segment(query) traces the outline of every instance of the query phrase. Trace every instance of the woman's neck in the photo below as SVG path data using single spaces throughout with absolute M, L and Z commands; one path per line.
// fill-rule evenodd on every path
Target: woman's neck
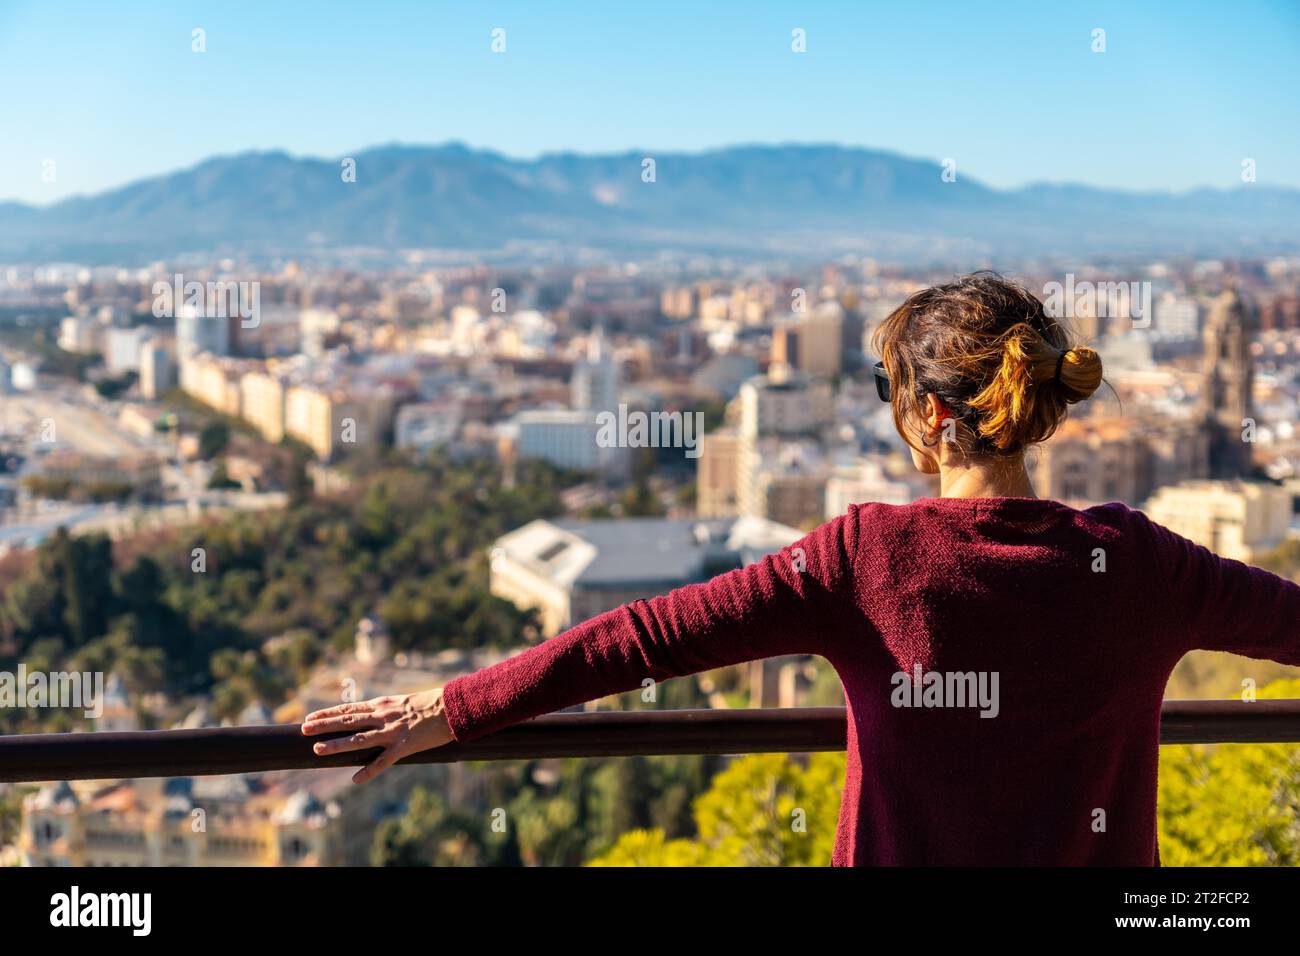
M 940 467 L 940 496 L 948 498 L 1037 497 L 1021 457 L 1013 461 L 994 464 L 969 460 L 959 463 L 945 464 Z

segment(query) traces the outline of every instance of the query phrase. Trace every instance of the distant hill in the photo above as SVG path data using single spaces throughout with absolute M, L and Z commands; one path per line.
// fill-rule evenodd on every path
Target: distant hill
M 491 256 L 570 255 L 584 248 L 631 255 L 668 251 L 815 258 L 852 252 L 908 261 L 1107 252 L 1118 256 L 1155 254 L 1256 255 L 1300 249 L 1300 191 L 1255 184 L 1183 193 L 1125 192 L 1078 186 L 1035 185 L 1012 191 L 988 188 L 959 168 L 957 182 L 942 182 L 940 164 L 873 150 L 816 145 L 740 146 L 699 153 L 552 154 L 525 161 L 457 144 L 377 147 L 355 154 L 357 182 L 343 182 L 339 159 L 295 158 L 283 152 L 248 153 L 207 160 L 195 167 L 43 208 L 0 202 L 0 260 L 63 258 L 98 261 L 198 253 L 300 254 L 342 248 L 457 250 Z M 642 181 L 643 158 L 655 159 L 655 183 Z

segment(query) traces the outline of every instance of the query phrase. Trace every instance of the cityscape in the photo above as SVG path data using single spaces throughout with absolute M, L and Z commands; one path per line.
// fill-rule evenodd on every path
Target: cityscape
M 491 539 L 479 572 L 490 599 L 530 618 L 507 638 L 454 649 L 406 636 L 395 643 L 382 605 L 359 608 L 353 641 L 292 672 L 301 683 L 223 697 L 215 713 L 208 691 L 181 693 L 162 675 L 112 673 L 96 730 L 287 722 L 335 701 L 348 685 L 365 696 L 408 692 L 485 665 L 633 598 L 666 591 L 773 552 L 860 500 L 901 504 L 937 493 L 931 479 L 916 473 L 865 375 L 874 326 L 907 295 L 944 274 L 843 259 L 800 272 L 754 264 L 730 272 L 679 265 L 511 270 L 476 267 L 352 272 L 287 263 L 273 273 L 225 263 L 183 277 L 200 299 L 173 304 L 180 277 L 162 269 L 55 266 L 4 271 L 1 570 L 10 590 L 33 549 L 52 549 L 63 534 L 128 543 L 333 495 L 436 459 L 446 468 L 473 467 L 507 490 L 548 469 L 555 506 Z M 1056 281 L 1077 290 L 1072 325 L 1104 355 L 1108 393 L 1075 411 L 1030 467 L 1038 491 L 1079 507 L 1121 500 L 1221 554 L 1250 562 L 1295 560 L 1300 444 L 1293 413 L 1300 400 L 1300 258 L 1259 261 L 1154 261 L 1130 273 L 1090 264 L 1078 275 L 1035 270 L 1020 278 L 1048 299 Z M 124 782 L 88 792 L 56 783 L 26 797 L 12 857 L 31 865 L 369 863 L 376 806 L 398 806 L 423 782 L 467 805 L 486 797 L 478 772 L 455 766 L 406 770 L 385 789 L 356 790 L 342 771 L 287 772 L 256 780 Z M 789 706 L 834 702 L 836 690 L 810 658 L 749 664 L 746 673 L 683 679 L 683 698 L 717 706 Z M 168 827 L 188 829 L 195 806 L 229 819 L 205 841 L 166 842 Z M 270 633 L 251 651 L 269 668 L 304 629 Z M 1196 695 L 1225 692 L 1190 666 L 1174 679 Z M 260 291 L 257 313 L 229 306 L 250 283 Z M 178 538 L 172 564 L 199 568 Z M 627 427 L 637 413 L 654 414 L 654 429 Z M 6 614 L 11 642 L 22 618 Z
M 188 144 L 183 121 L 145 147 L 136 126 L 108 133 L 84 113 L 62 124 L 21 105 L 22 147 L 0 169 L 0 737 L 295 726 L 337 705 L 417 694 L 516 657 L 608 612 L 772 559 L 865 502 L 904 507 L 944 491 L 901 436 L 878 332 L 911 295 L 974 273 L 1018 282 L 1103 366 L 1103 383 L 1023 458 L 1034 495 L 1082 511 L 1116 501 L 1218 556 L 1300 583 L 1300 209 L 1292 124 L 1277 122 L 1299 34 L 1293 13 L 1267 4 L 1269 58 L 1225 42 L 1223 76 L 1272 62 L 1236 124 L 1231 91 L 1181 98 L 1193 60 L 1172 40 L 1134 67 L 1135 19 L 1105 29 L 1044 12 L 1025 19 L 1050 37 L 1051 95 L 1096 82 L 1096 141 L 1053 144 L 1062 167 L 1025 172 L 1042 129 L 1079 124 L 1033 90 L 1036 67 L 1005 87 L 980 53 L 873 104 L 866 127 L 851 119 L 872 66 L 828 29 L 763 10 L 732 38 L 711 19 L 694 25 L 678 56 L 628 34 L 671 29 L 665 18 L 589 14 L 571 41 L 593 51 L 589 75 L 551 18 L 481 23 L 465 11 L 377 13 L 350 38 L 338 23 L 303 27 L 359 89 L 304 94 L 294 73 L 316 56 L 275 13 L 245 13 L 263 32 L 232 30 L 227 11 L 191 26 L 189 8 L 154 23 L 178 48 L 157 54 L 103 25 L 142 66 L 155 111 L 174 118 L 170 77 L 204 107 Z M 830 866 L 848 758 L 844 742 L 814 752 L 609 750 L 614 756 L 408 762 L 359 787 L 350 766 L 39 781 L 0 775 L 0 868 Z M 1177 867 L 1300 867 L 1300 741 L 1276 735 L 1249 744 L 1219 736 L 1160 747 L 1157 863 Z M 677 677 L 566 709 L 567 715 L 846 707 L 842 675 L 821 655 L 786 654 Z M 1298 667 L 1195 649 L 1172 670 L 1164 701 L 1300 699 Z M 1012 88 L 1027 132 L 966 121 L 968 80 L 1001 109 Z M 57 28 L 27 8 L 0 23 L 0 57 Z M 975 23 L 951 11 L 921 66 L 939 70 Z M 428 60 L 428 110 L 416 120 L 393 72 Z M 880 12 L 881 44 L 906 48 L 932 25 Z M 1112 137 L 1150 121 L 1127 169 Z M 997 57 L 1017 55 L 1016 37 L 980 26 Z M 951 151 L 915 124 L 940 110 Z M 1123 93 L 1147 81 L 1167 99 L 1133 105 Z M 737 52 L 761 25 L 777 53 Z M 1170 34 L 1186 44 L 1208 15 L 1200 10 Z M 787 61 L 839 55 L 827 74 Z M 258 84 L 295 92 L 262 109 Z M 406 18 L 436 54 L 407 48 Z M 1121 77 L 1079 78 L 1102 58 Z M 499 96 L 495 139 L 480 97 Z M 284 48 L 259 48 L 274 27 Z

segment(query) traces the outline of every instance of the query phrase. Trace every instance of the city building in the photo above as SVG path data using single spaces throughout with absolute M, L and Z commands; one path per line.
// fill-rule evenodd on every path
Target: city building
M 398 409 L 394 424 L 394 447 L 423 452 L 446 445 L 456 438 L 464 418 L 464 413 L 460 402 L 452 400 L 407 403 Z
M 625 448 L 603 447 L 598 441 L 600 426 L 594 413 L 586 410 L 540 409 L 521 412 L 514 419 L 517 455 L 522 459 L 541 459 L 560 467 L 586 471 L 619 471 L 627 457 Z
M 162 338 L 155 336 L 144 341 L 141 346 L 139 360 L 139 377 L 138 386 L 141 394 L 145 399 L 156 400 L 176 385 L 176 369 L 171 352 Z
M 739 392 L 741 433 L 757 436 L 814 434 L 832 423 L 834 419 L 834 399 L 829 383 L 810 379 L 805 375 L 776 368 L 771 375 L 753 378 L 742 385 Z
M 104 334 L 105 350 L 105 364 L 109 374 L 118 375 L 131 371 L 139 372 L 142 352 L 144 342 L 153 335 L 152 330 L 146 327 L 137 326 L 129 329 L 115 328 L 108 328 Z
M 237 315 L 233 320 L 226 316 L 206 316 L 194 305 L 182 303 L 176 306 L 175 328 L 178 353 L 183 356 L 192 353 L 208 352 L 218 356 L 231 355 L 231 330 L 232 321 L 238 322 Z
M 926 480 L 907 481 L 891 477 L 880 460 L 872 458 L 860 458 L 853 462 L 834 466 L 825 484 L 824 515 L 829 519 L 846 513 L 851 505 L 872 502 L 897 505 L 903 505 L 932 492 Z
M 61 322 L 58 343 L 59 347 L 65 351 L 76 353 L 94 353 L 99 347 L 101 327 L 95 319 L 89 316 L 77 315 L 65 317 Z
M 833 377 L 843 369 L 843 339 L 844 311 L 836 302 L 823 303 L 808 313 L 789 316 L 776 325 L 773 336 L 772 365 L 783 365 L 812 376 Z
M 737 512 L 742 516 L 765 519 L 809 531 L 825 519 L 826 492 L 830 470 L 829 462 L 817 442 L 807 439 L 798 440 L 766 437 L 752 444 L 753 457 L 740 459 L 749 465 L 738 474 Z
M 161 494 L 161 468 L 157 457 L 147 453 L 132 456 L 114 457 L 92 456 L 68 449 L 57 448 L 51 451 L 41 459 L 40 476 L 48 480 L 68 482 L 75 486 L 91 489 L 129 488 L 132 496 L 140 500 L 154 500 Z
M 280 443 L 286 433 L 286 401 L 287 383 L 284 378 L 269 369 L 247 371 L 240 379 L 240 388 L 242 415 L 268 441 Z
M 1290 532 L 1293 519 L 1292 492 L 1281 486 L 1236 480 L 1226 481 L 1187 481 L 1160 489 L 1146 504 L 1144 509 L 1152 520 L 1224 557 L 1249 563 L 1280 545 Z
M 1049 441 L 1032 449 L 1025 459 L 1037 493 L 1044 498 L 1055 498 L 1081 507 L 1116 500 L 1136 507 L 1160 486 L 1209 477 L 1209 436 L 1203 427 L 1190 420 L 1148 420 L 1113 417 L 1068 418 Z
M 602 330 L 598 327 L 591 336 L 585 356 L 575 362 L 572 378 L 572 407 L 576 410 L 597 412 L 604 411 L 617 411 L 620 383 L 620 372 L 618 364 L 605 346 Z
M 245 776 L 206 778 L 152 778 L 99 785 L 83 797 L 67 782 L 48 785 L 25 799 L 18 846 L 24 865 L 67 867 L 164 866 L 246 866 L 323 865 L 342 862 L 329 847 L 330 823 L 338 808 L 320 804 L 301 790 L 287 797 L 255 792 Z
M 741 443 L 737 429 L 729 428 L 706 434 L 701 440 L 700 453 L 697 466 L 697 487 L 696 514 L 702 518 L 713 518 L 734 516 L 738 514 L 738 479 Z
M 239 368 L 233 361 L 208 352 L 201 353 L 183 352 L 180 357 L 180 386 L 186 393 L 220 413 L 235 418 L 241 417 L 242 397 L 240 382 L 241 374 Z
M 289 386 L 284 398 L 284 433 L 302 442 L 312 449 L 320 460 L 328 462 L 338 454 L 355 448 L 372 446 L 385 441 L 391 424 L 395 403 L 391 394 L 380 388 L 369 389 L 356 386 L 347 389 L 305 384 Z
M 740 388 L 736 484 L 737 514 L 779 520 L 778 513 L 798 526 L 807 522 L 804 504 L 813 494 L 824 495 L 827 473 L 824 467 L 809 465 L 808 454 L 812 444 L 804 442 L 802 451 L 780 452 L 782 442 L 767 439 L 819 437 L 834 418 L 834 399 L 829 383 L 778 365 L 770 374 L 749 380 Z M 820 514 L 823 501 L 819 499 L 815 512 Z M 814 492 L 814 486 L 819 480 L 822 486 Z
M 1230 288 L 1216 299 L 1207 318 L 1204 330 L 1202 372 L 1204 381 L 1198 409 L 1210 438 L 1210 467 L 1212 478 L 1232 478 L 1248 473 L 1251 466 L 1250 444 L 1243 437 L 1249 422 L 1253 422 L 1252 399 L 1254 367 L 1249 338 L 1252 327 L 1252 316 L 1241 296 Z
M 546 637 L 630 601 L 659 595 L 686 584 L 707 580 L 719 573 L 755 562 L 800 538 L 799 530 L 760 519 L 681 520 L 652 518 L 593 521 L 559 521 L 535 520 L 497 539 L 491 550 L 490 591 L 522 608 L 536 608 Z

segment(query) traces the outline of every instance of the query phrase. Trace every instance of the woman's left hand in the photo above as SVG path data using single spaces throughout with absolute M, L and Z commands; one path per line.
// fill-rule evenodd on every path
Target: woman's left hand
M 408 695 L 379 697 L 364 701 L 343 704 L 309 714 L 300 728 L 304 736 L 353 731 L 350 736 L 315 743 L 313 750 L 318 756 L 383 747 L 383 753 L 353 776 L 353 782 L 359 784 L 371 780 L 399 760 L 416 753 L 444 745 L 454 740 L 445 713 L 442 688 Z

